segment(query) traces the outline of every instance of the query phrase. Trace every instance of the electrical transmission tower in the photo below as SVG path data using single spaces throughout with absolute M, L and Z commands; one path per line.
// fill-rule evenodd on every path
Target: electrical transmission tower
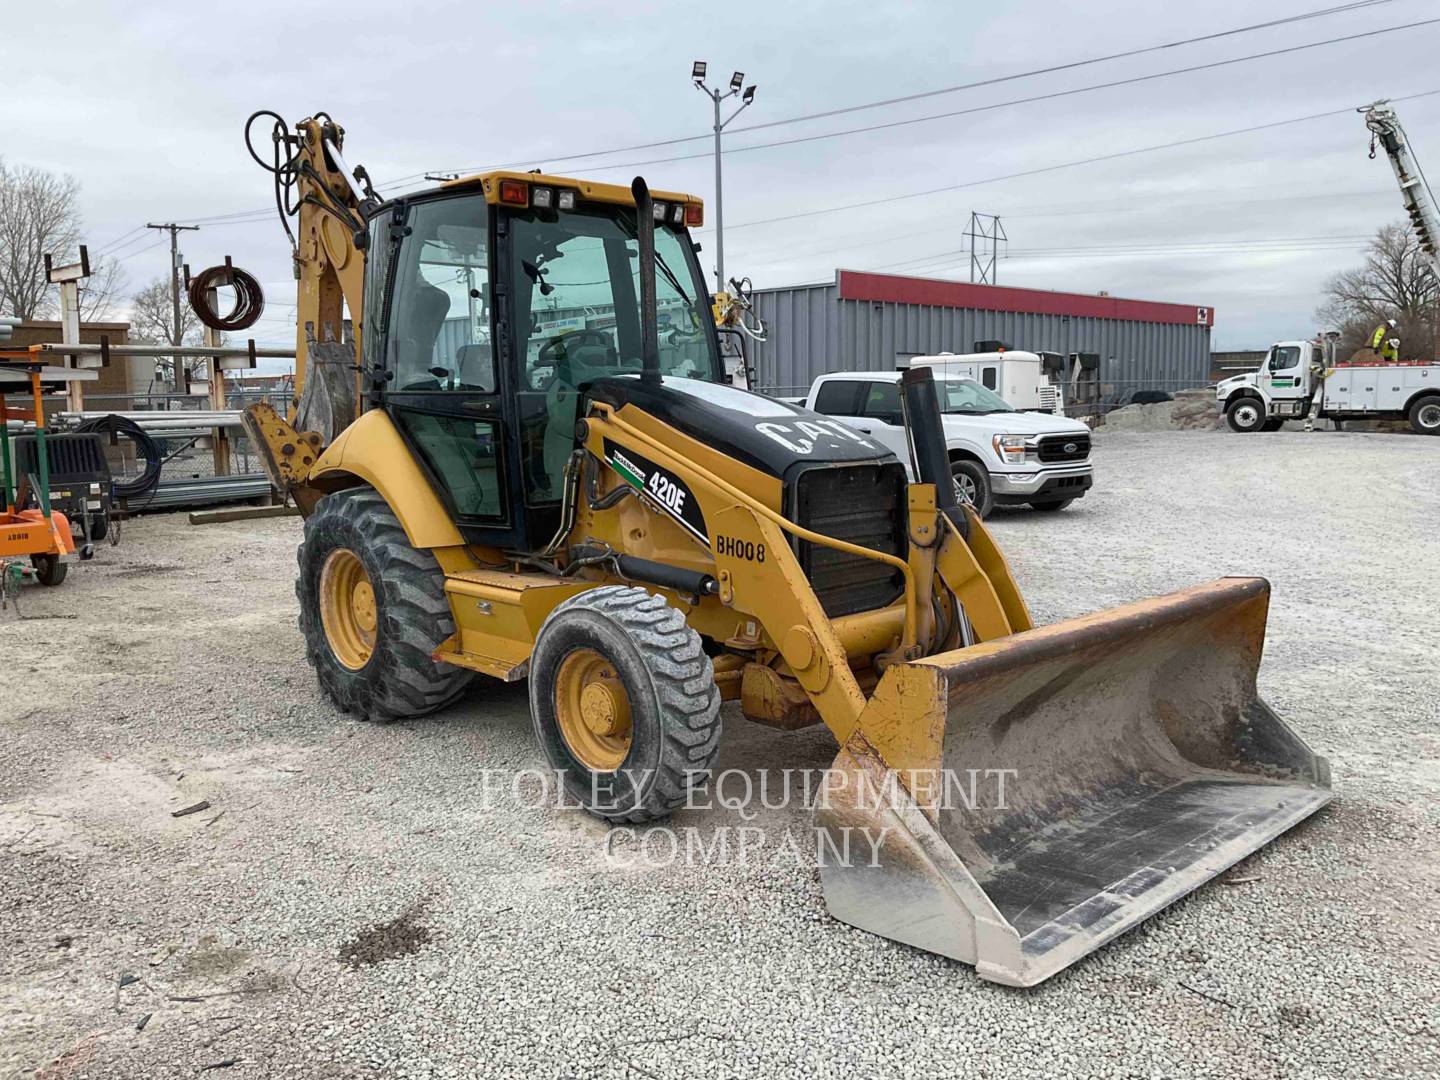
M 965 234 L 970 252 L 970 282 L 982 284 L 996 284 L 1001 242 L 1008 242 L 1000 216 L 977 213 L 972 211 L 969 226 Z

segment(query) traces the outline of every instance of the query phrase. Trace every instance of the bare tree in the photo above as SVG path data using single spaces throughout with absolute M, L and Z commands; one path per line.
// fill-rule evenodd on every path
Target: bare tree
M 52 317 L 58 309 L 58 291 L 48 280 L 43 266 L 46 253 L 59 263 L 77 260 L 82 226 L 78 206 L 79 184 L 72 178 L 29 166 L 10 167 L 0 158 L 0 312 L 31 320 Z M 82 319 L 103 319 L 113 314 L 113 302 L 123 285 L 123 272 L 115 260 L 92 260 L 92 274 L 82 292 Z
M 1418 240 L 1407 226 L 1397 223 L 1382 227 L 1371 242 L 1363 266 L 1334 275 L 1325 285 L 1324 300 L 1315 314 L 1324 324 L 1341 331 L 1338 355 L 1344 357 L 1369 344 L 1374 328 L 1389 318 L 1397 319 L 1402 359 L 1429 359 L 1435 352 L 1436 306 L 1440 301 L 1440 290 L 1430 258 L 1420 249 Z
M 181 298 L 181 331 L 178 341 L 174 333 L 171 282 L 162 277 L 156 279 L 132 296 L 130 317 L 132 338 L 136 341 L 160 345 L 195 345 L 201 342 L 202 325 L 185 298 Z

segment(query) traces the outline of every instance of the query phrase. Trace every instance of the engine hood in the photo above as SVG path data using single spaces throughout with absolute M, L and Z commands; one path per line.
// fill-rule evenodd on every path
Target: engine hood
M 791 403 L 725 385 L 669 375 L 658 383 L 643 383 L 637 375 L 617 375 L 599 379 L 585 387 L 589 397 L 619 409 L 628 403 L 684 433 L 752 467 L 784 480 L 791 467 L 895 460 L 889 450 L 838 421 Z
M 1004 433 L 1030 435 L 1069 435 L 1090 434 L 1089 426 L 1080 421 L 1047 413 L 1024 411 L 1014 411 L 979 414 L 947 414 L 942 418 L 947 431 L 953 429 L 958 432 L 973 433 L 978 430 Z
M 1253 386 L 1258 384 L 1257 376 L 1252 373 L 1246 373 L 1222 380 L 1216 384 L 1217 396 L 1225 396 L 1229 391 L 1242 386 Z

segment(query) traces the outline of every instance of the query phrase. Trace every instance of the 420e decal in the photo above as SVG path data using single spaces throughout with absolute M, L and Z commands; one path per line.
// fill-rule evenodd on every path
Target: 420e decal
M 703 514 L 692 492 L 682 479 L 631 450 L 606 439 L 604 443 L 604 460 L 630 485 L 703 543 L 709 546 L 709 539 Z

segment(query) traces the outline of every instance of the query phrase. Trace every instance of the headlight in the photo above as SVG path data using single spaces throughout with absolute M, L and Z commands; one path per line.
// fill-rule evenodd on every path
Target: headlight
M 1016 434 L 1001 434 L 994 436 L 992 441 L 994 449 L 1001 460 L 1007 463 L 1022 463 L 1025 459 L 1027 436 Z

